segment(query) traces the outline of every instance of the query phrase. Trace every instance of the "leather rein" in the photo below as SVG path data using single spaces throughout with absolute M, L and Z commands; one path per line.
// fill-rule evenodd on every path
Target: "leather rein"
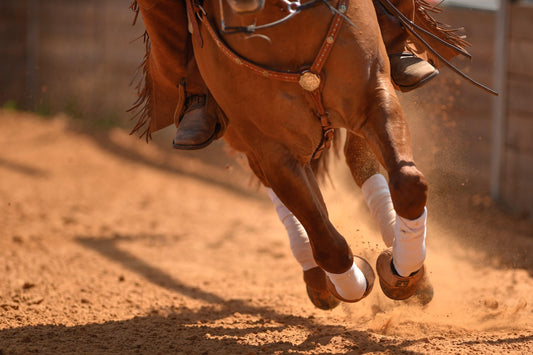
M 322 129 L 322 136 L 320 144 L 313 153 L 312 159 L 318 159 L 323 152 L 331 146 L 334 135 L 334 128 L 332 127 L 328 112 L 324 108 L 322 91 L 324 84 L 324 75 L 322 71 L 324 65 L 336 40 L 345 16 L 345 14 L 350 0 L 339 0 L 336 11 L 324 40 L 312 64 L 297 72 L 287 71 L 278 71 L 260 66 L 240 56 L 227 46 L 207 17 L 204 9 L 192 0 L 186 0 L 187 7 L 187 11 L 193 30 L 193 36 L 200 46 L 204 45 L 200 34 L 198 21 L 204 25 L 213 40 L 224 55 L 237 65 L 241 66 L 263 77 L 286 82 L 298 83 L 305 93 L 308 98 L 313 102 L 316 114 L 320 122 Z
M 328 0 L 313 0 L 307 3 L 303 4 L 300 3 L 300 0 L 282 0 L 283 3 L 285 3 L 287 9 L 288 15 L 282 18 L 269 23 L 259 25 L 255 24 L 255 21 L 252 25 L 244 26 L 226 26 L 225 22 L 225 18 L 223 8 L 222 0 L 219 0 L 221 31 L 224 34 L 231 34 L 242 33 L 251 34 L 255 32 L 256 30 L 260 30 L 276 26 L 288 21 L 293 17 L 306 9 L 314 6 L 319 3 Z

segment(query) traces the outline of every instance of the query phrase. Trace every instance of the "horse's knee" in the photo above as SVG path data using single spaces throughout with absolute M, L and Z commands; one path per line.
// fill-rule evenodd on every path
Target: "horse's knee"
M 390 173 L 389 180 L 391 195 L 395 210 L 399 216 L 409 219 L 416 219 L 422 214 L 427 200 L 428 185 L 424 176 L 414 165 L 406 165 L 395 171 Z

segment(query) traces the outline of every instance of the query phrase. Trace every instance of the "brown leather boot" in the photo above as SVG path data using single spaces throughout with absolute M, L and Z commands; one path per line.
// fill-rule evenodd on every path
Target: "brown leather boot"
M 420 87 L 439 74 L 439 71 L 426 61 L 409 52 L 405 52 L 403 53 L 397 53 L 389 55 L 391 70 L 391 77 L 393 81 L 402 92 L 407 92 Z
M 187 98 L 184 112 L 179 122 L 177 131 L 173 143 L 174 149 L 191 150 L 201 149 L 209 145 L 217 136 L 218 130 L 217 119 L 214 115 L 210 114 L 206 108 L 206 95 L 192 95 Z
M 408 50 L 407 42 L 409 38 L 409 34 L 403 27 L 396 17 L 386 10 L 379 0 L 373 0 L 383 39 L 390 59 L 391 73 L 392 80 L 399 90 L 406 92 L 422 86 L 438 74 L 438 70 L 426 61 L 418 57 Z M 390 2 L 410 20 L 414 20 L 414 0 L 390 0 Z

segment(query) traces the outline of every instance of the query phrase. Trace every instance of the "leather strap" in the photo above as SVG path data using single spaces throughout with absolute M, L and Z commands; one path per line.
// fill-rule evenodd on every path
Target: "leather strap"
M 197 41 L 201 49 L 203 46 L 203 40 L 201 36 L 201 35 L 197 18 L 195 14 L 199 11 L 196 6 L 194 6 L 192 1 L 193 0 L 186 0 L 186 6 L 187 16 L 192 27 L 192 34 L 193 38 Z
M 444 64 L 457 74 L 476 86 L 496 96 L 499 96 L 497 92 L 475 80 L 460 70 L 439 54 L 418 32 L 420 32 L 441 43 L 470 58 L 470 54 L 458 47 L 439 38 L 416 24 L 395 7 L 389 0 L 378 0 L 388 12 L 398 20 L 402 24 L 404 28 L 427 48 L 427 50 L 437 57 Z
M 328 114 L 324 107 L 323 103 L 322 92 L 324 84 L 324 76 L 322 72 L 323 67 L 329 56 L 337 37 L 343 22 L 343 16 L 349 4 L 349 0 L 339 0 L 337 7 L 340 13 L 336 13 L 333 18 L 326 36 L 319 51 L 310 67 L 298 72 L 284 72 L 266 68 L 256 64 L 238 55 L 230 48 L 225 43 L 218 33 L 214 28 L 205 14 L 197 9 L 196 14 L 220 50 L 232 61 L 236 64 L 264 77 L 286 82 L 299 83 L 315 106 L 315 112 L 319 118 L 322 129 L 322 137 L 321 142 L 314 152 L 312 158 L 315 159 L 319 158 L 323 151 L 331 146 L 334 134 L 334 130 L 331 125 Z M 309 86 L 302 84 L 303 77 L 309 78 L 314 83 Z M 187 0 L 188 8 L 192 8 L 192 0 Z

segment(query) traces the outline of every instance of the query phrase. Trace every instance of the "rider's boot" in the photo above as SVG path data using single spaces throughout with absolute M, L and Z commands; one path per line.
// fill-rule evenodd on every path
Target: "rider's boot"
M 216 112 L 212 109 L 208 109 L 207 102 L 207 89 L 197 66 L 194 56 L 191 56 L 187 65 L 186 80 L 182 80 L 180 84 L 186 97 L 181 108 L 181 101 L 176 108 L 174 120 L 177 127 L 176 134 L 172 144 L 175 149 L 190 150 L 194 150 L 203 148 L 207 146 L 214 140 L 219 137 L 220 126 L 217 119 Z
M 186 100 L 184 110 L 178 122 L 178 128 L 173 143 L 174 149 L 190 150 L 194 150 L 203 148 L 209 145 L 213 140 L 217 138 L 218 130 L 216 115 L 209 113 L 206 106 L 206 95 L 189 95 Z
M 218 138 L 216 114 L 207 112 L 206 99 L 207 90 L 196 65 L 192 51 L 191 39 L 188 30 L 188 23 L 184 1 L 168 0 L 138 0 L 133 2 L 131 8 L 141 14 L 149 40 L 147 44 L 146 57 L 141 70 L 144 76 L 144 85 L 139 85 L 140 90 L 137 111 L 140 118 L 133 132 L 143 129 L 148 139 L 152 133 L 175 123 L 178 127 L 174 147 L 178 149 L 199 149 L 208 145 L 213 139 Z
M 380 0 L 374 0 L 374 2 L 383 39 L 386 47 L 390 62 L 392 80 L 399 90 L 406 92 L 417 88 L 423 85 L 433 78 L 439 73 L 438 70 L 426 61 L 416 56 L 412 51 L 408 49 L 407 42 L 409 38 L 409 34 L 403 27 L 397 18 L 390 14 L 380 2 Z M 390 2 L 408 18 L 414 20 L 414 0 L 390 0 Z

